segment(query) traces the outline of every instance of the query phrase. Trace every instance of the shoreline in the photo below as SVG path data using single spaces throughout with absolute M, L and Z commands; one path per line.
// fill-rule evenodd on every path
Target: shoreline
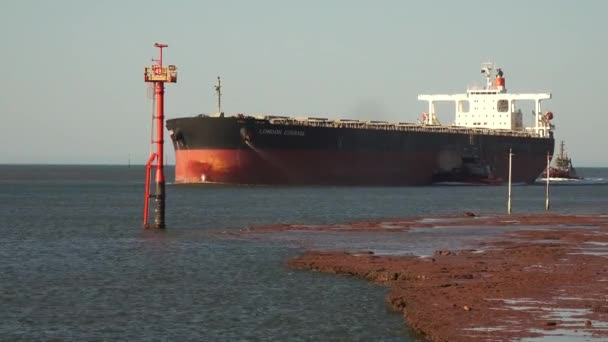
M 435 250 L 432 256 L 381 255 L 365 250 L 317 250 L 308 246 L 303 254 L 288 261 L 289 268 L 358 277 L 390 287 L 386 301 L 391 307 L 400 312 L 410 329 L 432 341 L 455 341 L 496 340 L 558 336 L 588 340 L 608 338 L 608 224 L 607 215 L 477 215 L 469 213 L 461 215 L 364 222 L 335 225 L 279 225 L 251 228 L 245 233 L 276 234 L 304 231 L 308 232 L 349 234 L 359 232 L 408 232 L 412 230 L 426 230 L 467 227 L 509 227 L 494 236 L 469 244 L 471 248 Z

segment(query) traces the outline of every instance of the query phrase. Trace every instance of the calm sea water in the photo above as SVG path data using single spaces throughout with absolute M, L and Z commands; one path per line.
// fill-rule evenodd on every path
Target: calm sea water
M 356 187 L 179 186 L 170 184 L 167 188 L 167 231 L 141 230 L 144 167 L 106 166 L 0 166 L 0 340 L 278 340 L 412 340 L 399 314 L 393 313 L 383 301 L 388 289 L 361 280 L 287 269 L 286 260 L 302 251 L 270 241 L 252 241 L 219 237 L 215 232 L 273 223 L 333 223 L 380 218 L 461 213 L 467 211 L 482 213 L 504 212 L 507 188 L 502 186 Z M 552 188 L 552 211 L 559 213 L 608 213 L 608 168 L 579 169 L 591 182 L 574 185 L 559 185 Z M 543 185 L 513 187 L 513 209 L 515 213 L 543 211 L 545 194 Z

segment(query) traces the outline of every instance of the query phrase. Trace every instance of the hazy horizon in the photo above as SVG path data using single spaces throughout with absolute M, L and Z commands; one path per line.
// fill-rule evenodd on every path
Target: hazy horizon
M 608 89 L 599 63 L 608 59 L 608 46 L 604 43 L 608 25 L 604 19 L 608 3 L 601 1 L 570 2 L 564 1 L 457 2 L 445 1 L 412 2 L 386 1 L 374 4 L 364 1 L 311 1 L 307 2 L 263 1 L 183 1 L 170 4 L 162 1 L 100 2 L 61 0 L 50 2 L 26 0 L 0 3 L 0 34 L 3 46 L 4 81 L 0 85 L 0 111 L 5 125 L 0 140 L 0 164 L 107 165 L 144 164 L 149 157 L 151 108 L 142 71 L 157 54 L 154 42 L 166 43 L 165 63 L 178 65 L 178 83 L 166 85 L 166 118 L 214 112 L 216 100 L 213 87 L 218 74 L 223 80 L 223 108 L 226 113 L 264 114 L 415 122 L 427 106 L 416 98 L 419 93 L 463 93 L 468 85 L 483 83 L 478 69 L 482 62 L 492 61 L 504 70 L 509 92 L 551 92 L 554 98 L 543 103 L 544 109 L 554 112 L 556 145 L 563 139 L 576 167 L 608 167 L 602 127 L 608 126 L 601 100 Z M 453 123 L 453 109 L 450 105 L 438 115 L 443 124 Z M 168 161 L 174 163 L 173 149 L 167 136 L 165 147 Z M 524 107 L 524 118 L 531 120 L 528 107 Z

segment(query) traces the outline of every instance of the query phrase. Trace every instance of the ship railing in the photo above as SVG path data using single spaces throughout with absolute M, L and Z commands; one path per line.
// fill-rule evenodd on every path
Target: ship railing
M 346 128 L 361 129 L 380 130 L 405 131 L 443 133 L 508 136 L 512 136 L 532 138 L 540 138 L 543 137 L 533 131 L 523 130 L 491 129 L 485 128 L 476 128 L 460 126 L 424 125 L 413 123 L 402 122 L 392 123 L 385 121 L 378 121 L 340 120 L 331 120 L 323 118 L 302 118 L 280 117 L 266 118 L 272 124 L 336 128 Z
M 366 123 L 359 120 L 351 119 L 337 119 L 332 122 L 333 126 L 333 127 L 342 128 L 357 128 L 362 127 Z

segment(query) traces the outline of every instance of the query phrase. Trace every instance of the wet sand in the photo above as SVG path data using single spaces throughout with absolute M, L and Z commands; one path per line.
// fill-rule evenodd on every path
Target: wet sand
M 481 230 L 500 227 L 505 228 L 481 240 L 471 240 L 464 249 L 436 250 L 430 256 L 381 254 L 367 250 L 353 250 L 342 246 L 336 249 L 310 250 L 288 262 L 292 268 L 359 277 L 391 287 L 387 302 L 402 314 L 409 327 L 432 341 L 478 341 L 544 337 L 586 341 L 608 339 L 608 216 L 522 215 L 477 215 L 467 213 L 463 215 L 436 217 L 420 217 L 336 225 L 279 225 L 253 228 L 243 232 L 257 237 L 300 232 L 315 233 L 321 240 L 324 234 L 337 232 L 344 237 L 361 232 L 394 233 L 456 229 L 475 227 Z M 306 242 L 305 248 L 314 249 L 315 243 Z

